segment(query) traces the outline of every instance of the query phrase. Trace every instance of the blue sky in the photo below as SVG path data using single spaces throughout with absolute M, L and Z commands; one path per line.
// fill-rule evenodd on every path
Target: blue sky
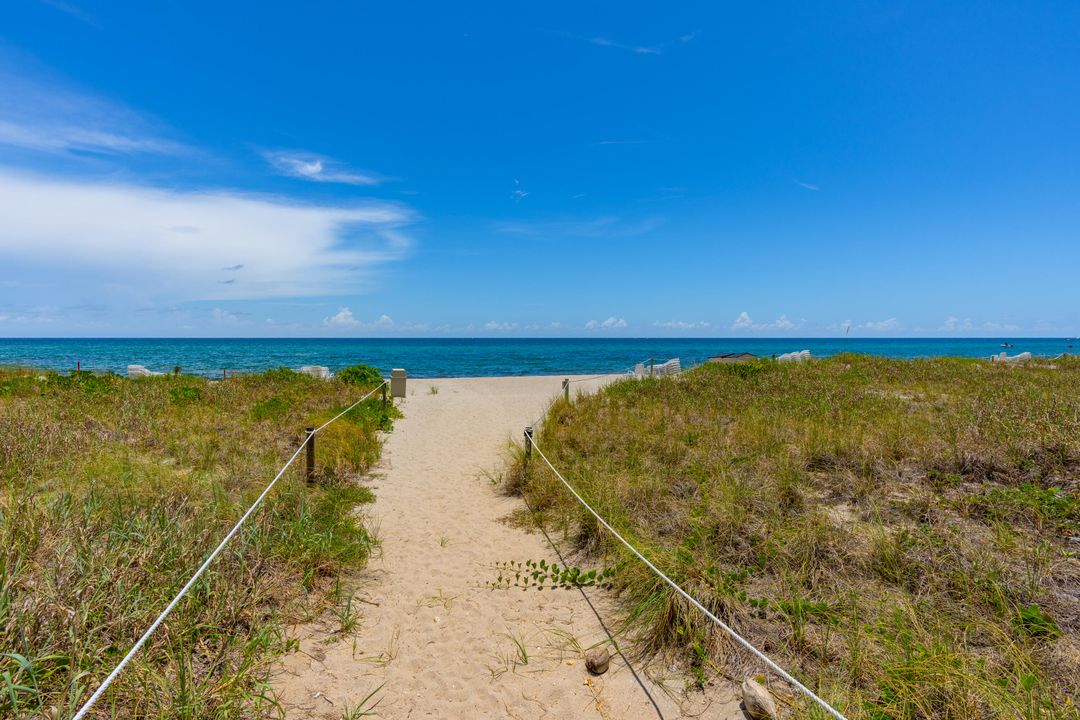
M 1056 3 L 644 4 L 254 3 L 11 0 L 0 6 L 0 336 L 1060 336 L 1080 334 L 1080 4 Z

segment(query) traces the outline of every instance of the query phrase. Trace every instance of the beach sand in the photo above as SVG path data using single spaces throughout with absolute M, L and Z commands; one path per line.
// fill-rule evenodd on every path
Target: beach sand
M 553 590 L 491 589 L 497 562 L 559 559 L 540 533 L 526 531 L 506 522 L 508 516 L 524 507 L 522 500 L 503 496 L 490 478 L 504 466 L 509 440 L 520 438 L 525 425 L 536 419 L 561 387 L 561 377 L 410 380 L 402 409 L 405 414 L 388 436 L 381 465 L 370 481 L 377 497 L 369 518 L 377 527 L 383 549 L 351 583 L 362 600 L 360 625 L 351 635 L 336 634 L 334 617 L 293 629 L 301 645 L 275 673 L 273 685 L 290 718 L 342 718 L 346 703 L 355 704 L 379 686 L 377 715 L 384 718 L 674 718 L 703 711 L 710 719 L 743 717 L 729 687 L 683 696 L 684 678 L 668 669 L 629 667 L 625 658 L 614 654 L 609 672 L 595 678 L 586 671 L 582 649 L 608 640 L 594 607 L 610 626 L 617 615 L 603 591 Z M 593 391 L 611 378 L 595 378 L 573 383 L 574 390 Z M 514 639 L 521 640 L 529 661 L 524 663 Z

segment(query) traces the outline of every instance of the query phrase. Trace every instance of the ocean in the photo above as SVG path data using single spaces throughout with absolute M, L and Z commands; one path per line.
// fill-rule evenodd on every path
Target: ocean
M 661 339 L 0 339 L 0 365 L 62 370 L 74 369 L 78 362 L 84 370 L 125 372 L 128 364 L 139 364 L 153 370 L 171 370 L 178 365 L 184 373 L 221 377 L 222 371 L 256 371 L 283 366 L 323 365 L 335 370 L 357 363 L 369 364 L 388 374 L 391 368 L 405 368 L 413 377 L 442 377 L 590 374 L 621 372 L 652 357 L 658 362 L 677 357 L 686 366 L 703 362 L 711 355 L 728 352 L 748 352 L 763 356 L 808 349 L 816 356 L 828 356 L 846 351 L 900 358 L 919 358 L 939 356 L 986 357 L 1005 350 L 1010 354 L 1028 351 L 1035 355 L 1055 355 L 1080 349 L 1080 341 L 1048 338 L 1008 340 L 1014 347 L 1002 348 L 1003 338 L 936 339 L 833 339 L 811 338 L 757 339 Z

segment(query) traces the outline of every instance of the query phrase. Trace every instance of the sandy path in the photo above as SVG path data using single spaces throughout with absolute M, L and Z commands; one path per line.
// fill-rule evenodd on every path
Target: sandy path
M 373 482 L 377 499 L 372 513 L 382 541 L 382 558 L 373 560 L 358 581 L 365 604 L 360 628 L 350 636 L 333 635 L 328 623 L 298 629 L 302 651 L 287 658 L 274 683 L 290 718 L 341 718 L 345 702 L 355 703 L 381 684 L 379 718 L 471 718 L 475 717 L 558 718 L 672 718 L 681 716 L 673 700 L 639 672 L 641 683 L 617 655 L 607 675 L 590 678 L 574 642 L 586 648 L 608 637 L 579 591 L 492 590 L 487 584 L 496 577 L 491 565 L 507 560 L 557 559 L 540 534 L 524 532 L 501 521 L 523 505 L 520 500 L 500 496 L 484 473 L 499 470 L 508 440 L 538 415 L 562 384 L 559 377 L 410 380 L 404 415 L 387 441 L 381 471 Z M 711 707 L 707 717 L 732 718 L 731 705 L 727 701 Z M 521 663 L 513 638 L 523 641 L 529 662 Z M 573 387 L 594 390 L 604 380 L 586 380 Z M 682 681 L 673 678 L 671 686 L 677 693 Z

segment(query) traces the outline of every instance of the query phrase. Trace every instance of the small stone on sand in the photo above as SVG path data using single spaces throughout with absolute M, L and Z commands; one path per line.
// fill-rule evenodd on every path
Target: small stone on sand
M 776 705 L 767 689 L 755 680 L 747 677 L 742 684 L 742 692 L 744 709 L 749 716 L 755 720 L 775 720 L 778 716 Z
M 606 648 L 601 647 L 589 651 L 586 655 L 586 666 L 589 671 L 595 675 L 599 675 L 604 673 L 608 670 L 610 655 Z

